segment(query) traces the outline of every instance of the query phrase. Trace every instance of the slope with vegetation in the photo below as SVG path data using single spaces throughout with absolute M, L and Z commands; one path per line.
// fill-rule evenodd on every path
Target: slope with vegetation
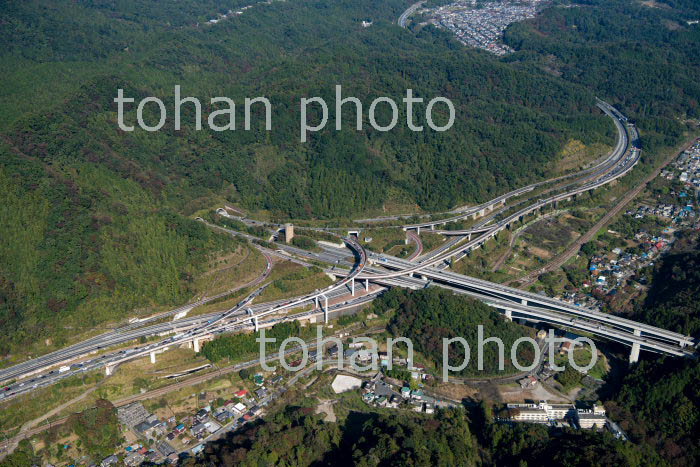
M 434 366 L 441 369 L 443 365 L 443 343 L 445 339 L 463 338 L 469 346 L 469 362 L 466 368 L 454 374 L 466 376 L 504 375 L 517 372 L 512 360 L 511 351 L 516 340 L 528 334 L 528 329 L 515 323 L 507 321 L 498 312 L 477 300 L 454 294 L 450 291 L 438 288 L 430 288 L 417 291 L 411 291 L 395 288 L 382 295 L 373 305 L 373 311 L 380 313 L 390 310 L 396 310 L 387 329 L 393 335 L 410 339 L 415 350 L 430 359 Z M 465 358 L 465 349 L 461 344 L 453 343 L 448 347 L 448 360 L 450 365 L 454 367 L 461 365 Z M 522 366 L 530 366 L 534 357 L 534 350 L 530 344 L 522 344 L 517 347 L 518 364 Z M 483 340 L 493 337 L 500 339 L 503 344 L 503 353 L 499 354 L 499 347 L 493 342 L 484 343 L 480 352 L 478 333 L 478 326 L 483 326 Z M 479 368 L 479 352 L 483 359 L 483 369 Z M 499 369 L 500 355 L 502 355 L 503 370 Z
M 50 338 L 60 346 L 70 334 L 127 316 L 132 309 L 181 303 L 193 295 L 192 279 L 214 253 L 231 249 L 230 242 L 183 218 L 226 201 L 253 210 L 269 210 L 275 218 L 342 217 L 381 207 L 391 193 L 413 201 L 425 209 L 441 209 L 466 201 L 478 201 L 545 175 L 563 146 L 573 138 L 587 144 L 613 141 L 613 131 L 605 117 L 593 107 L 593 94 L 533 70 L 518 70 L 487 55 L 464 49 L 444 34 L 431 29 L 417 37 L 391 23 L 407 5 L 402 0 L 329 2 L 315 0 L 263 3 L 211 26 L 205 21 L 244 4 L 238 0 L 194 0 L 155 2 L 151 0 L 63 2 L 32 0 L 22 2 L 0 1 L 0 65 L 5 72 L 0 79 L 0 193 L 2 246 L 0 250 L 0 353 L 5 354 L 21 345 Z M 353 130 L 352 105 L 343 108 L 344 131 L 334 130 L 334 84 L 343 84 L 343 94 L 363 101 L 365 118 L 372 99 L 385 95 L 400 103 L 407 87 L 423 98 L 449 97 L 458 111 L 455 126 L 445 133 L 408 131 L 403 109 L 395 131 Z M 207 103 L 211 96 L 228 96 L 237 103 L 236 131 L 195 130 L 193 106 L 183 107 L 183 130 L 176 131 L 172 123 L 174 85 L 203 101 L 204 120 L 213 107 Z M 114 100 L 118 88 L 138 100 L 148 96 L 162 97 L 170 116 L 161 132 L 119 131 Z M 330 105 L 330 124 L 304 144 L 299 142 L 299 99 L 322 95 Z M 261 107 L 253 107 L 250 131 L 243 130 L 243 98 L 265 96 L 273 102 L 272 131 L 265 131 Z M 388 106 L 378 105 L 377 121 L 388 121 Z M 424 124 L 425 104 L 416 106 L 416 124 Z M 153 105 L 145 110 L 145 121 L 154 122 Z M 130 106 L 125 120 L 135 122 L 135 106 Z M 361 28 L 360 21 L 372 17 L 373 27 Z M 435 112 L 440 125 L 445 116 Z
M 670 254 L 662 258 L 660 262 L 655 266 L 651 287 L 644 302 L 636 306 L 635 317 L 641 321 L 688 335 L 698 336 L 700 332 L 700 305 L 697 299 L 700 295 L 700 238 L 696 232 L 684 234 L 676 241 Z
M 640 129 L 644 148 L 653 151 L 661 147 L 678 144 L 685 128 L 684 119 L 700 119 L 700 83 L 694 78 L 700 71 L 696 51 L 700 42 L 700 28 L 687 22 L 700 18 L 700 5 L 695 0 L 663 0 L 650 2 L 635 0 L 572 0 L 545 10 L 534 19 L 512 25 L 505 33 L 505 42 L 517 50 L 506 61 L 526 69 L 537 68 L 567 81 L 585 86 L 616 105 L 627 115 L 633 118 Z
M 551 465 L 562 466 L 615 465 L 644 466 L 659 465 L 663 461 L 651 451 L 617 440 L 608 434 L 569 430 L 558 433 L 544 425 L 520 424 L 513 426 L 483 421 L 483 415 L 478 409 L 471 415 L 461 408 L 440 410 L 433 416 L 421 416 L 408 413 L 388 414 L 352 412 L 344 424 L 322 422 L 320 416 L 313 415 L 313 407 L 290 407 L 268 420 L 243 429 L 207 446 L 201 459 L 188 461 L 185 465 L 250 465 L 271 464 L 300 466 L 323 465 L 385 466 L 394 465 L 424 466 L 431 465 Z
M 643 360 L 621 379 L 621 383 L 613 385 L 611 396 L 606 404 L 611 416 L 626 431 L 633 441 L 651 447 L 672 465 L 685 466 L 697 465 L 700 461 L 700 449 L 697 441 L 700 430 L 700 391 L 697 384 L 700 379 L 700 366 L 697 359 L 682 359 L 665 357 Z M 676 242 L 670 254 L 662 258 L 654 269 L 650 288 L 645 301 L 637 305 L 635 318 L 697 337 L 699 317 L 697 299 L 699 293 L 698 266 L 698 235 L 694 232 L 682 235 Z

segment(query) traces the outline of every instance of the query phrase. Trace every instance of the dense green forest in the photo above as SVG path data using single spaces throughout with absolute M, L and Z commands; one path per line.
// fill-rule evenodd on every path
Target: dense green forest
M 247 425 L 241 432 L 227 434 L 226 440 L 208 444 L 204 454 L 204 460 L 201 465 L 233 465 L 248 466 L 269 465 L 317 465 L 329 454 L 339 446 L 341 431 L 337 424 L 326 424 L 322 422 L 321 417 L 313 415 L 313 408 L 288 407 L 265 422 Z M 196 465 L 195 461 L 190 461 L 189 465 Z
M 663 465 L 663 461 L 652 450 L 617 440 L 608 434 L 571 430 L 556 432 L 543 425 L 526 424 L 504 425 L 484 420 L 483 411 L 477 407 L 472 414 L 460 408 L 440 410 L 433 416 L 416 416 L 408 413 L 394 414 L 351 412 L 343 424 L 322 422 L 320 415 L 313 415 L 313 407 L 287 407 L 284 411 L 265 421 L 242 429 L 226 438 L 206 446 L 202 459 L 189 461 L 186 465 L 291 465 L 298 466 L 321 465 L 387 466 L 470 465 L 514 465 L 596 466 L 613 465 L 640 466 Z
M 416 36 L 392 23 L 409 2 L 403 0 L 330 2 L 314 0 L 263 3 L 211 26 L 206 21 L 244 4 L 238 0 L 176 1 L 131 0 L 116 2 L 98 0 L 66 2 L 0 0 L 0 187 L 0 331 L 0 354 L 49 337 L 55 347 L 83 329 L 126 316 L 130 309 L 181 303 L 193 295 L 192 281 L 211 255 L 236 245 L 183 218 L 227 201 L 252 210 L 267 210 L 279 218 L 348 216 L 381 206 L 391 195 L 429 209 L 445 208 L 460 202 L 481 200 L 548 174 L 562 146 L 573 137 L 586 143 L 613 142 L 613 126 L 594 106 L 594 94 L 535 70 L 519 70 L 485 54 L 465 49 L 435 29 Z M 409 87 L 420 97 L 446 96 L 455 103 L 457 117 L 454 127 L 448 132 L 412 132 L 403 125 L 388 133 L 350 128 L 337 132 L 329 125 L 304 144 L 299 142 L 299 98 L 319 95 L 332 103 L 335 83 L 343 85 L 343 93 L 360 98 L 366 109 L 376 96 L 388 96 L 399 102 Z M 213 109 L 206 103 L 211 96 L 228 96 L 236 102 L 238 129 L 224 132 L 195 131 L 193 108 L 185 107 L 183 130 L 175 131 L 172 117 L 160 132 L 118 130 L 114 98 L 119 87 L 135 99 L 160 96 L 172 113 L 174 85 L 204 102 L 204 115 Z M 242 129 L 244 97 L 266 96 L 271 100 L 273 129 L 265 132 L 262 111 L 254 106 L 250 131 Z M 379 106 L 378 121 L 387 122 L 387 108 Z M 372 28 L 361 28 L 361 19 L 373 18 Z M 125 118 L 133 123 L 135 110 L 131 105 Z M 345 106 L 344 121 L 351 121 L 351 106 Z M 154 118 L 147 106 L 146 121 Z
M 696 52 L 700 46 L 700 28 L 687 22 L 700 19 L 700 4 L 693 0 L 663 0 L 652 2 L 632 0 L 573 0 L 545 10 L 534 19 L 512 25 L 505 33 L 505 42 L 518 51 L 505 60 L 524 69 L 536 68 L 573 83 L 581 84 L 594 91 L 601 97 L 614 103 L 638 124 L 646 149 L 657 149 L 661 146 L 675 144 L 684 129 L 683 118 L 700 119 L 700 63 Z
M 51 337 L 58 346 L 68 336 L 123 317 L 134 308 L 156 305 L 171 305 L 185 301 L 194 293 L 193 280 L 203 269 L 211 252 L 231 250 L 241 242 L 209 230 L 202 224 L 186 219 L 172 211 L 154 206 L 154 197 L 133 181 L 116 176 L 103 168 L 83 163 L 62 168 L 38 163 L 31 158 L 22 156 L 11 160 L 0 172 L 0 273 L 0 354 L 29 342 Z
M 470 351 L 470 361 L 466 368 L 457 374 L 465 376 L 503 375 L 519 371 L 512 364 L 511 349 L 515 340 L 527 335 L 526 328 L 506 320 L 495 310 L 474 299 L 454 294 L 450 291 L 438 288 L 423 289 L 416 291 L 394 288 L 374 302 L 374 310 L 380 313 L 384 310 L 392 309 L 396 310 L 387 329 L 392 335 L 410 338 L 415 350 L 429 358 L 438 369 L 443 367 L 443 339 L 462 337 L 467 341 Z M 499 370 L 499 359 L 498 346 L 494 343 L 484 343 L 483 348 L 483 371 L 478 369 L 478 325 L 483 325 L 483 340 L 496 336 L 504 343 L 503 362 L 503 370 Z M 534 350 L 531 344 L 523 343 L 518 346 L 518 363 L 522 366 L 530 366 L 534 357 Z M 464 348 L 458 343 L 450 345 L 448 358 L 450 365 L 456 367 L 464 361 L 465 353 Z
M 611 394 L 606 404 L 610 417 L 618 422 L 633 441 L 651 447 L 672 465 L 685 466 L 699 465 L 700 459 L 698 436 L 700 432 L 700 390 L 698 386 L 700 379 L 700 366 L 696 359 L 667 357 L 657 358 L 647 356 L 618 382 L 611 382 Z M 649 292 L 645 301 L 636 307 L 634 318 L 656 325 L 694 336 L 698 335 L 699 312 L 697 302 L 700 284 L 698 277 L 698 235 L 696 231 L 682 236 L 675 243 L 672 251 L 655 266 Z
M 700 335 L 700 304 L 697 299 L 700 295 L 700 242 L 697 232 L 686 233 L 676 241 L 670 254 L 662 258 L 660 262 L 655 265 L 652 284 L 644 302 L 639 304 L 635 310 L 635 318 L 641 321 L 688 335 L 696 336 Z
M 643 361 L 624 378 L 621 386 L 609 402 L 605 404 L 612 418 L 617 421 L 634 442 L 650 446 L 663 456 L 671 465 L 692 467 L 700 462 L 700 445 L 697 440 L 700 429 L 700 391 L 697 384 L 700 379 L 700 366 L 696 360 L 672 358 L 667 358 L 654 361 Z
M 445 36 L 428 34 L 415 38 L 389 23 L 404 5 L 397 0 L 382 2 L 282 2 L 256 7 L 242 15 L 212 26 L 166 27 L 149 16 L 114 22 L 90 3 L 52 12 L 51 18 L 34 25 L 21 19 L 43 14 L 42 1 L 10 5 L 3 12 L 16 27 L 8 29 L 1 43 L 9 48 L 5 61 L 42 69 L 67 62 L 86 70 L 79 86 L 64 92 L 54 114 L 40 113 L 36 122 L 23 111 L 41 98 L 24 95 L 24 105 L 5 115 L 10 136 L 21 148 L 37 145 L 49 129 L 89 125 L 92 140 L 86 149 L 103 163 L 117 165 L 114 155 L 150 174 L 151 183 L 170 182 L 171 190 L 187 199 L 214 193 L 226 195 L 252 208 L 266 208 L 287 216 L 338 216 L 380 206 L 388 188 L 394 186 L 426 208 L 446 207 L 465 200 L 477 200 L 547 173 L 547 165 L 570 136 L 589 142 L 611 139 L 611 125 L 593 108 L 592 94 L 541 74 L 518 71 L 481 54 L 445 46 Z M 319 95 L 331 102 L 335 84 L 343 84 L 345 93 L 358 97 L 367 106 L 375 96 L 403 97 L 407 88 L 422 96 L 447 96 L 458 107 L 455 128 L 445 133 L 408 131 L 403 125 L 388 133 L 326 130 L 318 133 L 308 145 L 298 144 L 298 98 Z M 170 108 L 174 84 L 183 84 L 183 92 L 204 99 L 215 95 L 228 96 L 241 104 L 243 97 L 265 95 L 273 102 L 273 131 L 265 132 L 255 118 L 251 131 L 195 132 L 190 124 L 177 133 L 170 123 L 156 135 L 141 131 L 128 134 L 116 131 L 113 98 L 120 86 L 132 97 L 162 96 Z M 31 54 L 16 45 L 28 42 L 26 36 L 44 38 L 42 53 Z M 63 123 L 66 105 L 85 114 L 77 121 Z M 61 20 L 72 26 L 58 41 L 50 34 Z M 356 18 L 375 17 L 376 25 L 363 31 Z M 100 26 L 89 32 L 75 31 L 77 18 L 85 18 L 85 28 Z M 85 159 L 86 155 L 73 153 L 79 144 L 72 136 L 69 158 Z M 27 76 L 9 75 L 7 85 L 26 83 Z M 45 129 L 41 138 L 22 129 Z M 169 21 L 166 7 L 160 20 Z M 106 145 L 114 154 L 101 154 Z M 89 39 L 91 48 L 79 47 Z M 126 167 L 113 167 L 123 175 Z

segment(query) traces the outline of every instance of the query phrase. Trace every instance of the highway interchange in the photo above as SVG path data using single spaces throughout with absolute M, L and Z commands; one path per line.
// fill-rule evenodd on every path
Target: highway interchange
M 316 253 L 279 243 L 274 250 L 255 244 L 268 260 L 265 272 L 248 286 L 257 288 L 230 310 L 169 320 L 170 316 L 179 317 L 192 308 L 228 295 L 231 291 L 205 298 L 164 313 L 110 331 L 52 353 L 0 370 L 0 381 L 5 385 L 0 391 L 0 400 L 9 399 L 83 372 L 104 368 L 109 375 L 122 363 L 137 358 L 142 358 L 182 344 L 193 345 L 197 351 L 200 341 L 222 333 L 255 329 L 287 320 L 316 318 L 327 321 L 329 314 L 357 307 L 371 301 L 387 288 L 396 286 L 414 288 L 438 286 L 475 297 L 503 312 L 509 319 L 518 318 L 580 330 L 631 346 L 630 360 L 635 362 L 641 349 L 679 356 L 694 355 L 695 341 L 691 337 L 580 307 L 544 296 L 447 271 L 448 266 L 528 215 L 536 214 L 545 208 L 605 185 L 627 174 L 639 162 L 640 152 L 633 145 L 637 138 L 636 130 L 618 111 L 600 100 L 597 105 L 614 121 L 618 134 L 617 146 L 603 161 L 586 170 L 529 185 L 476 206 L 455 209 L 445 219 L 395 226 L 407 231 L 407 238 L 416 243 L 419 250 L 411 258 L 402 260 L 388 255 L 368 254 L 356 238 L 349 236 L 342 239 L 345 244 L 343 248 L 324 245 L 322 252 Z M 328 287 L 300 297 L 261 304 L 252 304 L 266 286 L 262 284 L 270 273 L 273 256 L 309 265 L 308 260 L 329 264 L 325 271 L 340 279 Z M 417 234 L 422 227 L 451 237 L 436 250 L 424 253 Z M 435 230 L 436 226 L 476 217 L 484 217 L 470 228 L 459 231 Z M 507 200 L 526 195 L 546 185 L 571 179 L 575 180 L 540 192 L 532 199 L 521 200 L 506 209 Z M 120 349 L 113 347 L 127 345 L 143 337 L 151 338 L 150 342 Z M 252 240 L 254 237 L 217 226 L 211 226 Z M 356 288 L 365 291 L 361 296 Z M 354 261 L 347 261 L 352 254 Z M 370 282 L 376 286 L 370 290 Z

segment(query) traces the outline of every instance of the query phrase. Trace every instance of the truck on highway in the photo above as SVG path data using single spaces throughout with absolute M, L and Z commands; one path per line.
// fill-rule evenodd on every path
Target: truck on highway
M 58 371 L 59 373 L 63 373 L 68 371 L 70 370 L 70 366 L 61 366 Z

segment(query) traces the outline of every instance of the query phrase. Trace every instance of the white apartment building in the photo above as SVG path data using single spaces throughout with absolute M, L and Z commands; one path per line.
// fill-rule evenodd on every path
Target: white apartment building
M 536 404 L 532 403 L 526 404 L 507 404 L 507 408 L 512 412 L 511 418 L 515 421 L 532 422 L 545 422 L 555 420 L 560 420 L 574 415 L 576 411 L 573 404 L 551 404 L 543 400 Z

